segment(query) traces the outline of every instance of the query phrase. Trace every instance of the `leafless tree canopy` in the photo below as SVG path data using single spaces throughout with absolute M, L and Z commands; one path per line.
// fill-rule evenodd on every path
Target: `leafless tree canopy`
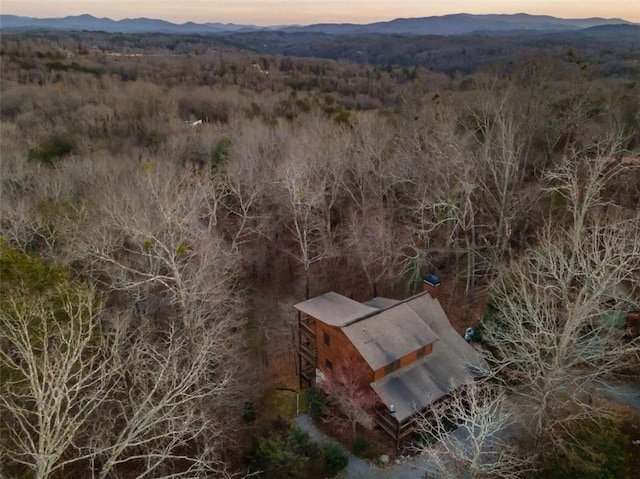
M 508 403 L 526 404 L 527 417 L 517 417 L 539 442 L 535 453 L 560 446 L 576 420 L 601 414 L 592 396 L 594 380 L 629 373 L 639 366 L 638 341 L 619 328 L 621 317 L 638 307 L 640 276 L 640 95 L 627 49 L 611 46 L 620 63 L 615 79 L 606 74 L 611 65 L 585 65 L 578 55 L 550 51 L 450 76 L 421 68 L 388 67 L 240 52 L 226 44 L 215 50 L 202 38 L 65 33 L 2 34 L 0 58 L 0 243 L 2 247 L 0 290 L 1 455 L 9 477 L 224 477 L 241 470 L 244 451 L 254 430 L 240 418 L 246 403 L 260 408 L 263 393 L 294 378 L 295 321 L 284 312 L 301 299 L 332 290 L 361 301 L 378 295 L 402 299 L 414 293 L 427 268 L 438 273 L 453 300 L 441 298 L 457 328 L 479 321 L 497 386 L 489 392 L 470 386 L 465 396 L 454 397 L 447 412 L 467 428 L 468 444 L 422 422 L 441 445 L 427 448 L 446 474 L 456 478 L 461 468 L 478 477 L 514 477 L 529 458 L 505 444 L 500 454 L 494 441 L 517 416 Z M 371 404 L 347 370 L 332 383 L 352 431 Z
M 429 407 L 419 414 L 416 424 L 423 445 L 417 447 L 418 452 L 428 457 L 433 470 L 427 471 L 427 477 L 458 478 L 464 477 L 477 478 L 495 478 L 514 479 L 520 477 L 533 466 L 532 458 L 512 443 L 514 432 L 519 426 L 517 419 L 507 402 L 504 390 L 487 383 L 480 382 L 469 384 L 455 392 L 453 396 Z
M 372 430 L 375 411 L 380 402 L 374 392 L 369 388 L 366 380 L 368 372 L 364 363 L 356 358 L 348 358 L 343 362 L 337 364 L 333 370 L 323 379 L 319 386 L 325 395 L 329 403 L 325 418 L 329 422 L 335 427 L 340 428 L 342 424 L 349 428 L 350 434 L 355 435 L 358 425 Z
M 637 308 L 632 292 L 640 277 L 640 224 L 636 213 L 628 216 L 602 198 L 603 188 L 614 176 L 630 174 L 623 168 L 610 170 L 600 163 L 575 160 L 562 165 L 558 171 L 549 174 L 550 192 L 566 201 L 565 218 L 560 227 L 547 221 L 540 233 L 536 245 L 506 266 L 493 285 L 492 297 L 493 319 L 485 323 L 484 336 L 495 349 L 497 365 L 517 392 L 530 400 L 530 426 L 535 437 L 553 442 L 560 440 L 572 421 L 598 414 L 590 399 L 595 379 L 610 378 L 615 373 L 638 364 L 640 346 L 637 338 L 624 340 L 624 329 L 616 326 L 615 320 Z M 605 220 L 607 213 L 615 219 Z

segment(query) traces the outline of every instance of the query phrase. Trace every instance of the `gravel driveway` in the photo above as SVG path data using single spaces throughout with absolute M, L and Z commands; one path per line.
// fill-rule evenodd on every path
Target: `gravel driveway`
M 355 456 L 350 451 L 343 449 L 349 460 L 349 466 L 337 476 L 337 479 L 423 479 L 426 473 L 429 469 L 429 464 L 425 457 L 421 456 L 417 456 L 406 461 L 400 464 L 392 464 L 383 468 L 373 464 L 365 460 Z M 295 418 L 297 426 L 301 429 L 307 432 L 312 440 L 319 443 L 331 441 L 333 440 L 327 436 L 316 428 L 307 414 L 303 414 Z
M 425 456 L 419 455 L 409 459 L 400 464 L 392 464 L 386 467 L 380 467 L 368 461 L 355 456 L 350 451 L 343 449 L 349 460 L 349 466 L 338 475 L 336 479 L 424 479 L 425 473 L 434 471 L 433 467 Z M 640 411 L 640 386 L 609 381 L 601 381 L 596 386 L 596 391 L 603 395 Z M 326 442 L 333 440 L 317 429 L 313 424 L 308 414 L 302 414 L 295 418 L 298 427 L 307 432 L 312 440 L 319 443 Z M 519 431 L 505 430 L 502 435 L 516 437 Z
M 631 407 L 640 412 L 640 385 L 633 385 L 633 384 L 602 380 L 595 383 L 595 387 L 597 392 L 616 401 Z

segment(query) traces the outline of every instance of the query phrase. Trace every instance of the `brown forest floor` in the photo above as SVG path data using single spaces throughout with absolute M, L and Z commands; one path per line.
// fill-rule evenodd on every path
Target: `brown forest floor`
M 254 294 L 290 305 L 304 300 L 304 271 L 296 259 L 284 251 L 292 251 L 295 245 L 285 244 L 276 236 L 273 241 L 265 241 L 262 248 L 251 248 L 253 256 L 248 266 L 252 274 Z M 366 280 L 366 276 L 359 266 L 345 257 L 327 259 L 312 265 L 310 273 L 310 297 L 333 291 L 358 301 L 366 301 L 373 297 L 373 285 Z M 454 329 L 462 335 L 466 328 L 478 322 L 484 313 L 486 298 L 483 287 L 477 287 L 465 297 L 465 282 L 452 275 L 440 274 L 441 282 L 439 299 Z M 401 299 L 411 296 L 411 292 L 394 284 L 392 280 L 378 284 L 377 292 L 379 296 Z M 423 285 L 416 285 L 414 291 L 420 291 Z

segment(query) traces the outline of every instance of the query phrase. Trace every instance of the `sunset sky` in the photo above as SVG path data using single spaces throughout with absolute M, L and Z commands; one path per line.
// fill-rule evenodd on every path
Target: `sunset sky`
M 40 17 L 58 17 L 88 13 L 95 16 L 116 19 L 142 17 L 163 19 L 178 23 L 193 21 L 198 23 L 215 22 L 264 25 L 303 24 L 326 22 L 341 22 L 366 23 L 402 17 L 419 17 L 457 13 L 518 13 L 543 14 L 566 18 L 604 17 L 608 18 L 617 17 L 640 23 L 640 1 L 636 0 L 440 0 L 225 0 L 157 0 L 151 1 L 111 0 L 1 0 L 0 13 Z

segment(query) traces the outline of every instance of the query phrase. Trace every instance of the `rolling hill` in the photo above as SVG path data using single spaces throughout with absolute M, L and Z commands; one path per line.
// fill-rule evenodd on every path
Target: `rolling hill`
M 268 31 L 279 31 L 289 33 L 322 33 L 334 35 L 368 34 L 435 35 L 462 35 L 478 33 L 540 32 L 553 32 L 576 31 L 587 28 L 632 23 L 622 19 L 589 18 L 585 19 L 563 19 L 550 16 L 522 14 L 473 15 L 461 13 L 449 15 L 418 18 L 400 18 L 389 21 L 366 24 L 317 24 L 302 26 L 259 27 L 254 25 L 241 25 L 226 23 L 206 23 L 200 24 L 192 22 L 177 24 L 162 20 L 145 18 L 125 19 L 116 21 L 108 18 L 98 18 L 88 14 L 58 18 L 36 18 L 11 15 L 0 15 L 0 30 L 7 31 L 46 30 L 77 30 L 100 31 L 115 33 L 149 33 L 220 34 L 233 32 Z

